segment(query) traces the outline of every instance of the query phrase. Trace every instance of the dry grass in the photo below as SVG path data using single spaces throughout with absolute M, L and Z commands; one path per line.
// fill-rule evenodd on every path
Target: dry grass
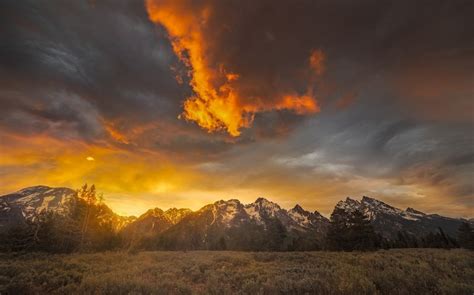
M 108 253 L 61 255 L 27 254 L 15 257 L 3 254 L 0 258 L 0 294 L 40 294 L 45 293 L 56 294 L 203 294 L 276 294 L 280 293 L 301 294 L 474 294 L 474 253 L 462 250 L 406 249 L 404 250 L 386 250 L 370 253 L 313 252 L 265 253 L 225 252 L 145 252 L 134 254 L 112 252 Z

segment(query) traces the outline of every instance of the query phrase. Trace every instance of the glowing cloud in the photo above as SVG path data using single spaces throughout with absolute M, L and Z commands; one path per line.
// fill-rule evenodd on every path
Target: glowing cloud
M 195 94 L 184 102 L 184 110 L 181 117 L 187 120 L 196 122 L 200 126 L 210 132 L 221 130 L 225 130 L 232 136 L 239 136 L 242 128 L 249 127 L 252 123 L 256 113 L 275 110 L 289 110 L 301 115 L 314 113 L 320 111 L 316 100 L 311 91 L 311 85 L 307 85 L 307 90 L 302 96 L 294 89 L 286 92 L 266 94 L 273 97 L 267 97 L 263 94 L 250 96 L 246 93 L 240 81 L 247 78 L 241 73 L 234 71 L 230 65 L 221 60 L 214 60 L 213 53 L 213 38 L 207 35 L 212 28 L 209 24 L 214 13 L 212 5 L 191 3 L 186 1 L 164 1 L 146 0 L 146 5 L 150 20 L 163 26 L 167 31 L 174 51 L 179 58 L 189 69 L 190 84 Z M 321 51 L 314 51 L 311 56 L 311 67 L 317 67 L 318 74 L 322 73 L 323 55 Z M 260 88 L 260 85 L 251 85 L 256 88 Z
M 318 75 L 320 75 L 324 73 L 325 69 L 324 62 L 325 58 L 324 53 L 320 50 L 313 50 L 311 53 L 309 62 L 310 64 L 311 69 Z

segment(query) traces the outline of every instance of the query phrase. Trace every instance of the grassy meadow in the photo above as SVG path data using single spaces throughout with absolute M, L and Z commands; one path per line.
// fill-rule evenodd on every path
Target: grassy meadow
M 184 294 L 277 294 L 281 293 L 298 294 L 474 294 L 474 253 L 466 250 L 404 249 L 402 250 L 383 250 L 368 253 L 348 252 L 218 252 L 201 251 L 185 252 L 143 252 L 132 254 L 121 252 L 112 252 L 89 254 L 52 255 L 37 253 L 30 253 L 21 255 L 0 254 L 0 294 Z

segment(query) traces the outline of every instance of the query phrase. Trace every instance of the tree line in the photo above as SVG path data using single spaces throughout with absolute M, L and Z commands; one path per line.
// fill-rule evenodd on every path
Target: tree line
M 417 236 L 399 230 L 395 239 L 388 239 L 383 237 L 375 231 L 368 217 L 362 211 L 358 210 L 351 212 L 347 212 L 340 208 L 336 208 L 331 216 L 331 222 L 326 237 L 326 243 L 327 249 L 334 250 L 351 251 L 356 250 L 367 251 L 380 249 L 399 248 L 443 248 L 447 249 L 460 247 L 474 250 L 474 230 L 469 223 L 463 222 L 459 228 L 457 237 L 452 237 L 446 234 L 440 226 L 436 232 L 430 232 L 424 236 Z

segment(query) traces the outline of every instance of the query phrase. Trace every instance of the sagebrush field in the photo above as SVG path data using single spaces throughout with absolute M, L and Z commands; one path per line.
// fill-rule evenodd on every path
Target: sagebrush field
M 403 250 L 382 250 L 375 252 L 285 252 L 218 252 L 206 251 L 184 252 L 142 252 L 134 254 L 114 252 L 91 254 L 51 255 L 36 253 L 20 255 L 4 254 L 0 255 L 0 294 L 207 294 L 276 294 L 280 293 L 301 294 L 472 294 L 474 290 L 474 253 L 465 250 L 405 249 Z

